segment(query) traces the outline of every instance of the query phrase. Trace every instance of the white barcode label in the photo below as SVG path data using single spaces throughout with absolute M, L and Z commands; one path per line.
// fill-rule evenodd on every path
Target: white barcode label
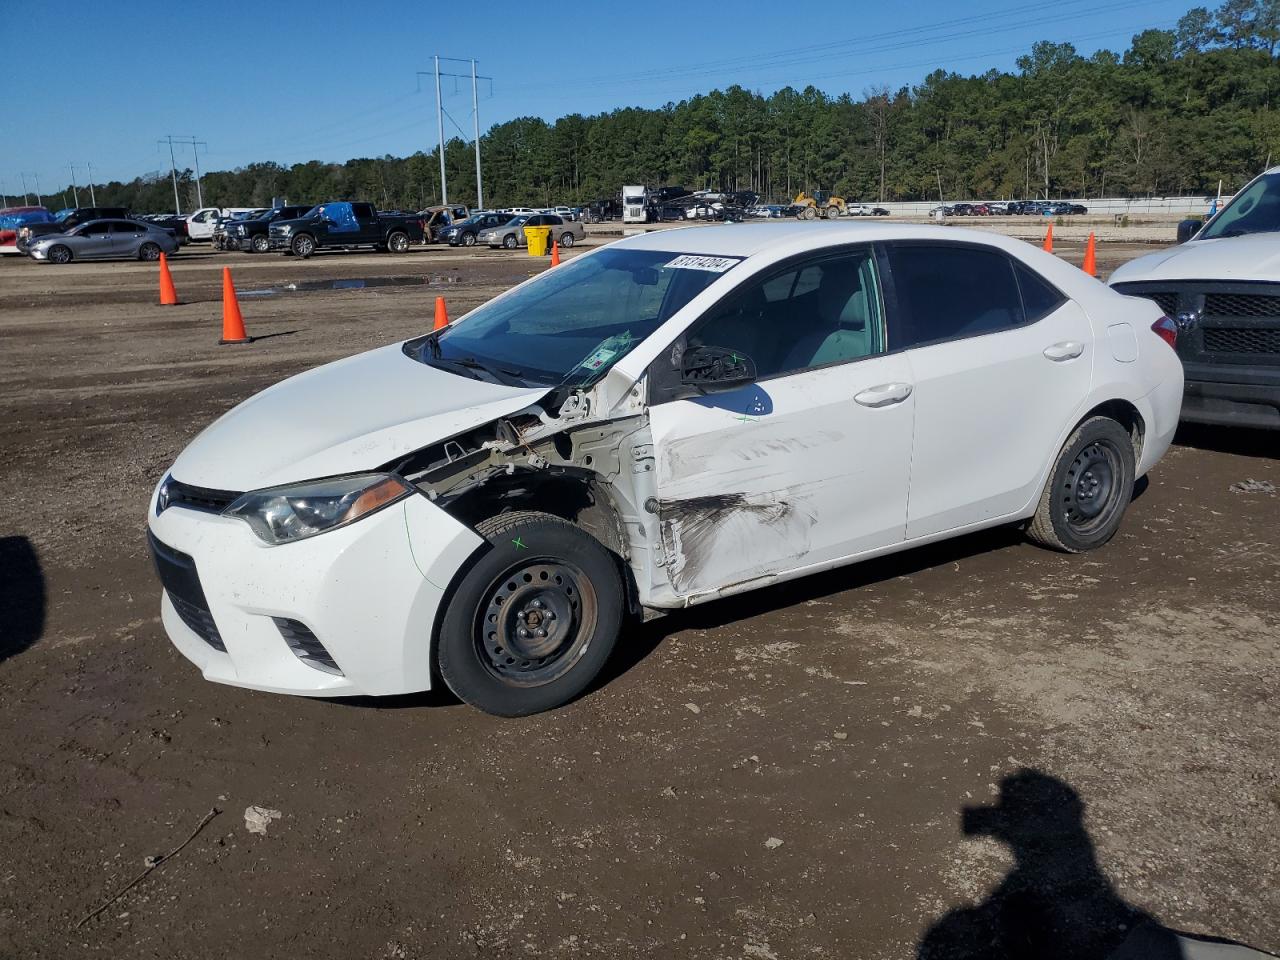
M 665 265 L 668 268 L 699 270 L 720 273 L 725 271 L 740 262 L 741 258 L 707 256 L 695 255 L 680 255 Z

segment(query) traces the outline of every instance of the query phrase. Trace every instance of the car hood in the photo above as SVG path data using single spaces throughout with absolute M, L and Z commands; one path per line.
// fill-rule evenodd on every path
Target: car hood
M 1244 280 L 1273 281 L 1280 280 L 1280 233 L 1261 233 L 1237 237 L 1190 241 L 1175 247 L 1133 260 L 1116 270 L 1109 279 L 1109 283 L 1155 280 Z
M 248 399 L 207 427 L 179 456 L 172 468 L 173 477 L 185 483 L 216 489 L 242 491 L 372 469 L 424 446 L 520 410 L 547 393 L 546 388 L 511 387 L 475 380 L 422 364 L 405 355 L 399 343 L 338 361 L 290 378 Z

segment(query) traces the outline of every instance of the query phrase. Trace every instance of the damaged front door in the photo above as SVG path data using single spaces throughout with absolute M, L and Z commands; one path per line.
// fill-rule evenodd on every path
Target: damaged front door
M 669 587 L 677 598 L 712 594 L 746 581 L 827 562 L 898 543 L 904 539 L 914 406 L 908 361 L 900 354 L 885 356 L 883 320 L 874 260 L 869 250 L 846 250 L 838 255 L 793 262 L 747 283 L 706 315 L 653 367 L 650 416 L 658 497 L 649 506 L 659 517 Z M 711 348 L 740 353 L 756 366 L 756 382 L 724 392 L 703 392 L 679 382 L 670 369 L 690 353 Z

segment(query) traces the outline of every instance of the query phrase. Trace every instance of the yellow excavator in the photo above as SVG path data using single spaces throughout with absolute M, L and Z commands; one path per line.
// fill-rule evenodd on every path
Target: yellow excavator
M 834 196 L 825 191 L 817 191 L 811 196 L 802 191 L 793 201 L 793 205 L 800 208 L 796 214 L 797 219 L 806 220 L 813 220 L 820 216 L 826 219 L 834 219 L 847 213 L 845 198 Z

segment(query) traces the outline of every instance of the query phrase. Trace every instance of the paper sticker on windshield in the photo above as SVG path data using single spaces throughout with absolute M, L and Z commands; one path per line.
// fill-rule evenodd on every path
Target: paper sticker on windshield
M 590 370 L 596 370 L 608 363 L 616 355 L 618 351 L 605 346 L 602 346 L 580 363 L 578 367 Z
M 665 265 L 666 268 L 686 269 L 699 270 L 718 273 L 724 272 L 741 261 L 741 258 L 694 255 L 680 255 Z

